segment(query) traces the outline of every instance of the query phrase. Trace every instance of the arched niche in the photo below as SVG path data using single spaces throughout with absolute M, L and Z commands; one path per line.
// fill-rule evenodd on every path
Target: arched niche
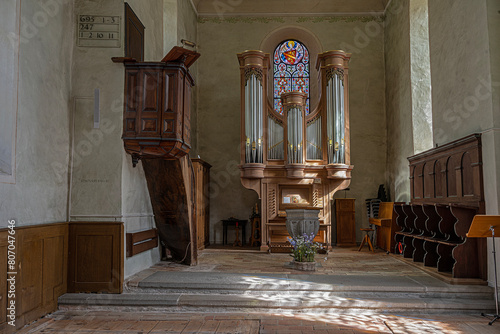
M 415 167 L 414 172 L 413 178 L 414 182 L 414 198 L 417 199 L 422 199 L 424 194 L 424 177 L 423 179 L 424 174 L 424 170 L 425 164 L 420 166 L 420 164 Z
M 447 197 L 456 197 L 457 195 L 456 169 L 454 167 L 458 165 L 454 162 L 454 157 L 452 156 L 448 158 L 446 166 L 446 170 L 447 192 Z
M 434 164 L 434 171 L 435 197 L 437 198 L 441 198 L 445 195 L 445 191 L 446 185 L 444 171 L 442 166 L 442 162 L 440 160 L 436 160 Z
M 434 173 L 434 167 L 432 163 L 426 163 L 424 166 L 423 170 L 424 192 L 424 198 L 431 198 L 435 197 Z
M 473 179 L 474 174 L 472 164 L 471 154 L 469 152 L 465 152 L 462 157 L 461 166 L 462 189 L 462 196 L 474 196 L 474 177 Z
M 291 25 L 281 27 L 269 33 L 262 41 L 259 49 L 266 53 L 269 53 L 271 57 L 271 67 L 273 63 L 272 59 L 275 48 L 282 42 L 288 39 L 296 40 L 304 44 L 309 51 L 310 57 L 310 110 L 311 112 L 316 109 L 319 100 L 318 75 L 318 71 L 316 68 L 317 55 L 323 52 L 322 46 L 318 38 L 310 31 L 301 27 Z M 273 97 L 273 84 L 268 84 L 268 96 Z M 273 71 L 271 68 L 268 73 L 268 82 L 273 83 Z

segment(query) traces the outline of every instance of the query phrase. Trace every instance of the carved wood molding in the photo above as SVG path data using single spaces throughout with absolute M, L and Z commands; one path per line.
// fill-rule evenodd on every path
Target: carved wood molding
M 484 212 L 484 193 L 482 163 L 482 150 L 480 133 L 468 136 L 422 153 L 409 157 L 410 169 L 411 203 L 434 203 L 466 205 L 478 208 Z

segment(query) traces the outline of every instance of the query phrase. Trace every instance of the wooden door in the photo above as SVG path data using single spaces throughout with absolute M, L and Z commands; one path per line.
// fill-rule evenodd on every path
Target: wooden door
M 145 35 L 144 33 L 145 27 L 132 9 L 128 3 L 125 3 L 125 57 L 130 57 L 135 59 L 140 62 L 144 61 L 144 39 Z
M 210 177 L 209 176 L 209 170 L 211 165 L 200 159 L 192 159 L 195 173 L 196 200 L 196 215 L 197 237 L 197 249 L 204 249 L 209 243 L 209 194 L 208 190 Z
M 345 247 L 356 246 L 355 214 L 355 199 L 335 199 L 336 210 L 337 230 L 337 246 L 341 247 Z
M 69 229 L 69 248 L 68 279 L 68 292 L 95 292 L 122 293 L 123 289 L 124 241 L 124 227 L 122 222 L 71 222 Z

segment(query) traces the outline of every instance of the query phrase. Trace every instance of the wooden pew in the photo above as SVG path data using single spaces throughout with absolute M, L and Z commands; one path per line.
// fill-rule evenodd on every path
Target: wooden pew
M 377 230 L 377 234 L 376 246 L 388 252 L 394 253 L 395 240 L 394 236 L 396 231 L 400 231 L 400 227 L 396 223 L 396 214 L 394 214 L 394 202 L 381 202 L 379 208 L 379 213 L 378 218 L 369 218 L 369 223 L 375 225 Z

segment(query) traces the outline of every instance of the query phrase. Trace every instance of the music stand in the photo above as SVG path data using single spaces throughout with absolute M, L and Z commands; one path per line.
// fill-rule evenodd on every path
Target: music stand
M 473 219 L 468 234 L 467 232 L 467 237 L 472 238 L 483 238 L 492 237 L 493 241 L 493 252 L 494 270 L 495 284 L 494 288 L 495 294 L 496 314 L 489 314 L 481 313 L 482 316 L 487 317 L 494 317 L 489 323 L 490 326 L 498 319 L 500 319 L 499 311 L 498 298 L 497 275 L 496 255 L 495 244 L 495 230 L 499 229 L 500 232 L 500 216 L 476 215 Z

